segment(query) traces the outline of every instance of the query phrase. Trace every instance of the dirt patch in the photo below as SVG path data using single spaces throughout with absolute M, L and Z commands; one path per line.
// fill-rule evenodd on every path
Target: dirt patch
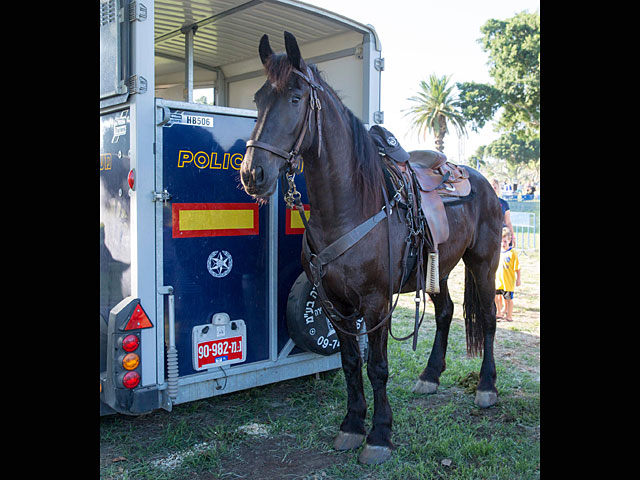
M 310 450 L 301 450 L 295 449 L 294 440 L 288 441 L 285 436 L 267 441 L 257 438 L 243 442 L 232 456 L 224 459 L 222 463 L 222 469 L 228 477 L 257 480 L 285 479 L 294 480 L 306 478 L 324 478 L 323 470 L 334 463 L 337 455 Z M 214 476 L 203 476 L 197 480 L 214 480 Z

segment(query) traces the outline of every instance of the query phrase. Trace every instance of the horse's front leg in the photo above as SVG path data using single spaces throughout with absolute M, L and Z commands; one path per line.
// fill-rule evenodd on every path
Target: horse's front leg
M 366 431 L 364 423 L 366 414 L 366 402 L 363 389 L 362 368 L 362 361 L 358 344 L 356 337 L 344 334 L 336 329 L 340 344 L 342 365 L 347 387 L 347 413 L 340 427 L 340 431 L 334 440 L 334 449 L 339 450 L 347 450 L 360 447 L 365 437 Z M 341 328 L 346 329 L 343 323 Z
M 367 373 L 373 389 L 374 405 L 374 411 L 372 421 L 372 428 L 368 435 L 365 447 L 359 455 L 359 462 L 366 464 L 378 464 L 387 461 L 391 456 L 394 447 L 391 441 L 392 427 L 392 411 L 387 397 L 386 386 L 388 378 L 387 343 L 388 337 L 386 325 L 368 335 L 369 349 L 367 367 Z M 386 312 L 384 308 L 382 315 L 378 310 L 378 315 L 374 316 L 379 321 Z

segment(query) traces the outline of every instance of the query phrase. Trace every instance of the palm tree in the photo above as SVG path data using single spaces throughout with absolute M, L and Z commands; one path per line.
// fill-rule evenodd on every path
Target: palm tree
M 460 109 L 460 101 L 452 94 L 453 86 L 447 86 L 451 76 L 445 76 L 438 78 L 435 74 L 431 74 L 428 83 L 420 80 L 420 88 L 416 96 L 412 96 L 408 100 L 416 102 L 416 105 L 412 106 L 405 115 L 412 115 L 412 130 L 418 130 L 418 136 L 426 140 L 427 133 L 434 133 L 436 149 L 441 153 L 444 148 L 444 137 L 448 132 L 447 123 L 452 123 L 458 135 L 466 135 L 465 122 Z

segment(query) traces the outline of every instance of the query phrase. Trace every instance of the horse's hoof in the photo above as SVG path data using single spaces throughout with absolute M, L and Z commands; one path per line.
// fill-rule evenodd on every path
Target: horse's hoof
M 359 456 L 359 462 L 363 464 L 370 465 L 380 464 L 385 462 L 390 459 L 392 454 L 392 450 L 388 447 L 380 446 L 372 446 L 367 444 L 362 451 Z
M 343 451 L 352 449 L 357 448 L 361 445 L 365 437 L 365 434 L 347 433 L 340 430 L 334 441 L 333 445 L 335 450 Z
M 418 393 L 431 394 L 436 393 L 439 384 L 421 380 L 418 380 L 412 390 L 414 393 Z
M 492 391 L 477 391 L 476 394 L 474 403 L 481 408 L 487 408 L 493 406 L 497 401 L 497 393 Z

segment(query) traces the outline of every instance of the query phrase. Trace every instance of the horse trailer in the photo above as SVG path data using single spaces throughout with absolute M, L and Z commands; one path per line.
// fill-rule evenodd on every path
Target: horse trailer
M 252 96 L 266 80 L 257 50 L 261 36 L 268 33 L 275 51 L 284 51 L 283 31 L 293 32 L 306 59 L 316 64 L 350 109 L 367 127 L 383 121 L 380 109 L 381 45 L 374 28 L 310 5 L 292 0 L 100 0 L 100 413 L 136 415 L 183 403 L 341 367 L 338 338 L 315 300 L 315 291 L 304 275 L 300 261 L 303 221 L 283 204 L 280 185 L 267 204 L 258 204 L 242 190 L 238 174 L 257 115 Z M 303 174 L 295 178 L 304 206 L 308 207 Z M 200 96 L 204 91 L 213 99 L 204 104 Z

